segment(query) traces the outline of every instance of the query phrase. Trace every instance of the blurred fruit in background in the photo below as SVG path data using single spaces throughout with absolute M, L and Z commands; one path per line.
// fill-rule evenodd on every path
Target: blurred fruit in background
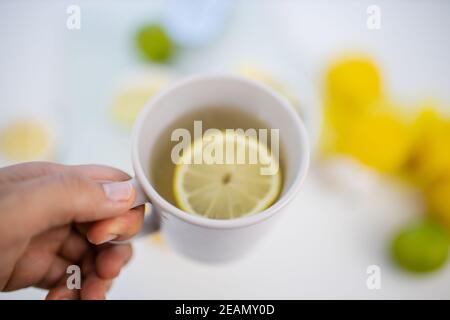
M 422 108 L 413 126 L 414 130 L 414 144 L 408 161 L 405 166 L 405 174 L 409 180 L 420 188 L 424 190 L 425 199 L 428 206 L 428 213 L 444 224 L 450 232 L 450 119 L 437 111 L 437 107 L 435 105 Z
M 406 174 L 411 177 L 413 182 L 421 186 L 425 186 L 440 178 L 444 175 L 450 175 L 450 119 L 445 117 L 437 112 L 435 107 L 427 107 L 422 109 L 414 124 L 414 128 L 415 139 L 412 151 L 408 162 L 405 168 Z
M 140 53 L 146 60 L 160 63 L 168 61 L 171 57 L 173 53 L 174 49 L 173 43 L 167 34 L 163 27 L 157 24 L 150 24 L 144 26 L 137 32 L 136 39 L 136 43 Z
M 342 134 L 347 135 L 350 128 L 357 122 L 359 117 L 374 108 L 376 104 L 381 98 L 381 80 L 380 75 L 375 65 L 370 58 L 358 56 L 356 57 L 344 57 L 333 62 L 325 72 L 323 99 L 324 107 L 323 113 L 324 117 L 321 138 L 321 149 L 324 154 L 336 153 L 338 145 L 342 144 L 340 140 Z
M 399 118 L 388 112 L 371 112 L 369 113 L 360 115 L 353 123 L 340 128 L 335 140 L 335 152 L 349 155 L 357 159 L 362 163 L 379 171 L 384 172 L 396 172 L 402 167 L 408 157 L 410 146 L 410 134 L 408 126 Z
M 54 159 L 54 137 L 48 124 L 41 120 L 24 118 L 21 118 L 10 121 L 0 132 L 0 155 L 9 162 L 18 162 L 36 160 L 50 160 Z
M 124 80 L 119 87 L 113 99 L 111 110 L 112 117 L 116 123 L 125 128 L 131 128 L 138 114 L 144 105 L 156 94 L 175 79 L 175 74 L 171 71 L 169 69 L 150 66 L 124 78 Z
M 402 115 L 401 108 L 395 106 L 384 98 L 382 91 L 382 80 L 376 64 L 368 57 L 357 56 L 344 58 L 333 63 L 328 70 L 325 77 L 325 85 L 324 100 L 325 104 L 324 117 L 324 128 L 322 138 L 322 152 L 329 153 L 347 154 L 357 159 L 362 163 L 382 172 L 396 172 L 402 167 L 407 159 L 411 143 L 411 136 L 410 129 L 406 120 Z
M 392 243 L 391 252 L 394 260 L 405 269 L 412 272 L 426 272 L 433 271 L 444 265 L 448 258 L 449 239 L 447 234 L 441 225 L 435 223 L 430 221 L 424 221 L 407 227 L 400 231 L 395 237 Z
M 268 71 L 258 66 L 243 65 L 237 68 L 238 73 L 246 77 L 260 82 L 270 87 L 283 96 L 289 101 L 294 108 L 298 111 L 300 110 L 300 104 L 298 98 L 292 89 L 287 85 L 283 83 Z
M 382 89 L 382 82 L 380 72 L 374 62 L 369 57 L 359 56 L 349 56 L 335 61 L 329 68 L 326 74 L 325 85 L 325 99 L 327 103 L 327 108 L 335 109 L 338 113 L 342 112 L 347 116 L 355 116 L 370 109 L 373 104 L 381 99 L 383 94 Z
M 402 177 L 422 190 L 427 204 L 427 210 L 423 215 L 435 217 L 436 222 L 425 222 L 408 227 L 400 232 L 393 240 L 391 249 L 393 258 L 400 266 L 409 271 L 424 272 L 436 270 L 447 261 L 449 246 L 448 236 L 445 226 L 450 230 L 450 120 L 437 112 L 435 107 L 423 107 L 414 120 L 414 115 L 406 113 L 406 109 L 392 103 L 383 91 L 383 83 L 380 72 L 375 62 L 366 56 L 343 57 L 332 64 L 325 73 L 324 102 L 324 117 L 321 141 L 321 149 L 324 156 L 339 154 L 350 156 L 361 163 L 382 173 L 388 173 L 396 177 Z

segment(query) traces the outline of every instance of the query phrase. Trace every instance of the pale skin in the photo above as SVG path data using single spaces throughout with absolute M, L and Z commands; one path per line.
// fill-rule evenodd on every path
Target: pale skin
M 47 289 L 47 299 L 104 299 L 114 279 L 131 258 L 132 250 L 130 244 L 110 244 L 110 240 L 127 240 L 136 234 L 142 226 L 144 213 L 143 206 L 131 209 L 135 196 L 135 191 L 127 181 L 130 177 L 121 171 L 110 167 L 95 165 L 69 166 L 40 162 L 33 162 L 0 168 L 0 291 L 11 291 L 32 286 Z M 82 274 L 81 290 L 72 290 L 67 287 L 67 267 L 74 264 L 80 266 Z M 104 187 L 105 182 L 118 182 L 108 186 Z

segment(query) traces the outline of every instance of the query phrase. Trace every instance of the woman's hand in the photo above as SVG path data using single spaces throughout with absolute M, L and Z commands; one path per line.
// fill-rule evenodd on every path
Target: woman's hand
M 113 280 L 131 257 L 132 252 L 130 244 L 109 244 L 109 240 L 125 240 L 137 233 L 143 222 L 144 210 L 143 206 L 134 209 L 130 209 L 135 197 L 135 191 L 127 180 L 131 178 L 121 171 L 108 167 L 95 165 L 67 166 L 49 163 L 35 162 L 0 168 L 0 291 L 9 291 L 32 286 L 48 289 L 47 299 L 103 299 Z M 80 290 L 70 290 L 66 284 L 68 265 L 77 265 L 81 268 L 82 278 Z M 103 183 L 112 181 L 118 182 L 105 185 Z

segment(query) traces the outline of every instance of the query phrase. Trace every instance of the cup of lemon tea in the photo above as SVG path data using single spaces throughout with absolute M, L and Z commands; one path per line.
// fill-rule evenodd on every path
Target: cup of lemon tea
M 150 100 L 142 110 L 133 128 L 132 145 L 132 158 L 135 176 L 131 181 L 136 190 L 135 206 L 148 202 L 152 210 L 146 218 L 144 234 L 159 229 L 168 243 L 177 251 L 193 259 L 210 262 L 219 262 L 237 259 L 249 251 L 272 226 L 280 212 L 297 194 L 306 176 L 309 163 L 309 150 L 307 134 L 301 119 L 287 100 L 265 85 L 238 76 L 223 74 L 194 75 L 183 79 Z

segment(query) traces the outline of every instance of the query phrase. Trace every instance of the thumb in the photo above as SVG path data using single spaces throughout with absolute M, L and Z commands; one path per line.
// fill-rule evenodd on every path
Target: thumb
M 102 184 L 83 175 L 69 171 L 53 175 L 47 176 L 31 180 L 18 184 L 16 189 L 9 194 L 8 208 L 3 212 L 9 213 L 14 220 L 11 225 L 17 226 L 29 235 L 34 235 L 50 228 L 67 224 L 73 222 L 86 222 L 99 220 L 116 216 L 122 214 L 130 209 L 135 197 L 135 192 L 130 181 Z

